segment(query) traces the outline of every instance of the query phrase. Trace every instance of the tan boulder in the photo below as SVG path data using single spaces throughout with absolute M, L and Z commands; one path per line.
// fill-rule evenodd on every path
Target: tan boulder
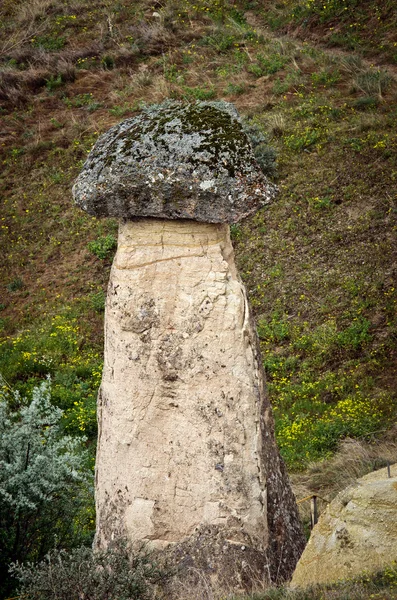
M 388 477 L 387 469 L 381 469 L 362 478 L 342 492 L 332 501 L 321 516 L 299 561 L 291 582 L 291 587 L 304 587 L 315 584 L 332 583 L 339 580 L 348 579 L 367 571 L 375 571 L 397 559 L 397 465 L 392 465 L 391 470 L 391 478 Z

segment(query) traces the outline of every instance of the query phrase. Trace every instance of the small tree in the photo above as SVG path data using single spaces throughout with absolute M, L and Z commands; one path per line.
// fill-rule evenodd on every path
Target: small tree
M 50 381 L 47 380 L 33 390 L 31 403 L 25 406 L 17 392 L 7 395 L 0 391 L 0 598 L 11 592 L 14 586 L 8 573 L 8 566 L 10 562 L 42 559 L 48 551 L 56 546 L 70 547 L 82 541 L 81 528 L 77 522 L 77 514 L 87 502 L 88 495 L 92 488 L 92 475 L 88 466 L 87 454 L 82 445 L 83 440 L 63 435 L 61 426 L 62 410 L 52 405 L 50 399 Z

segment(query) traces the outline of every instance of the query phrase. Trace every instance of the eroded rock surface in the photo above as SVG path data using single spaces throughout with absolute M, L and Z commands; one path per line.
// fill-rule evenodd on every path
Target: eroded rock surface
M 97 545 L 103 547 L 122 535 L 134 540 L 147 540 L 154 548 L 174 547 L 175 556 L 192 567 L 206 570 L 220 581 L 229 578 L 234 583 L 289 576 L 303 548 L 303 539 L 294 499 L 275 444 L 271 411 L 266 395 L 255 330 L 250 318 L 245 292 L 236 272 L 228 225 L 151 219 L 123 222 L 120 227 L 118 249 L 112 269 L 107 298 L 106 319 L 105 363 L 99 401 L 99 430 L 96 495 L 97 507 Z M 201 542 L 208 530 L 216 548 Z
M 128 218 L 149 216 L 170 219 L 192 219 L 203 222 L 216 223 L 233 223 L 254 212 L 272 199 L 276 189 L 262 173 L 254 157 L 250 143 L 237 112 L 231 104 L 224 102 L 199 102 L 191 104 L 167 101 L 162 104 L 148 107 L 138 116 L 121 122 L 99 138 L 73 188 L 73 192 L 76 203 L 92 215 Z
M 292 587 L 304 587 L 319 583 L 331 583 L 356 576 L 366 571 L 373 572 L 389 564 L 396 559 L 397 553 L 397 465 L 393 465 L 391 472 L 392 477 L 388 479 L 386 468 L 362 478 L 342 492 L 333 500 L 322 515 L 313 530 L 309 541 L 298 564 L 292 580 Z

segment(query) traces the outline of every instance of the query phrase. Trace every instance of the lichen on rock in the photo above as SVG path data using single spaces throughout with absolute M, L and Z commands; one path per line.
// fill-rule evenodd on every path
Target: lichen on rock
M 173 101 L 166 101 L 162 104 L 146 107 L 139 116 L 123 121 L 99 138 L 72 190 L 77 204 L 91 214 L 97 216 L 110 216 L 130 219 L 136 217 L 153 217 L 171 219 L 184 218 L 213 223 L 234 223 L 257 210 L 272 199 L 276 188 L 265 177 L 255 159 L 249 140 L 234 105 L 224 102 L 198 102 L 194 104 L 185 104 Z

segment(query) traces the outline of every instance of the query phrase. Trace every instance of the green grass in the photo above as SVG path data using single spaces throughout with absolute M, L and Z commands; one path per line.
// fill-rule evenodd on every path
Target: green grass
M 17 389 L 24 396 L 29 396 L 32 390 L 38 383 L 49 375 L 52 380 L 52 401 L 64 411 L 64 427 L 70 433 L 85 433 L 94 442 L 96 434 L 96 396 L 102 372 L 102 347 L 88 347 L 85 343 L 85 332 L 76 315 L 85 309 L 80 305 L 75 313 L 70 307 L 63 310 L 61 314 L 51 314 L 44 316 L 30 328 L 25 328 L 20 334 L 6 337 L 0 344 L 0 372 L 10 388 Z M 100 298 L 99 293 L 92 296 L 93 309 L 97 311 Z
M 272 142 L 277 149 L 280 193 L 277 201 L 241 226 L 235 240 L 238 262 L 256 314 L 270 393 L 276 416 L 278 443 L 290 469 L 304 468 L 310 461 L 331 455 L 344 437 L 370 437 L 394 422 L 396 415 L 396 398 L 387 375 L 395 360 L 395 307 L 397 298 L 393 280 L 387 276 L 388 265 L 393 262 L 394 250 L 391 240 L 395 229 L 395 204 L 396 183 L 392 165 L 396 159 L 395 112 L 383 104 L 382 110 L 365 117 L 348 91 L 341 92 L 339 76 L 332 86 L 320 85 L 308 75 L 302 77 L 298 89 L 278 101 L 277 120 L 281 125 L 274 133 Z M 276 121 L 265 112 L 257 112 L 254 120 L 265 129 Z M 391 228 L 388 240 L 379 232 L 384 225 Z M 393 190 L 386 201 L 384 194 L 386 189 Z M 317 61 L 321 65 L 322 55 L 318 52 Z

